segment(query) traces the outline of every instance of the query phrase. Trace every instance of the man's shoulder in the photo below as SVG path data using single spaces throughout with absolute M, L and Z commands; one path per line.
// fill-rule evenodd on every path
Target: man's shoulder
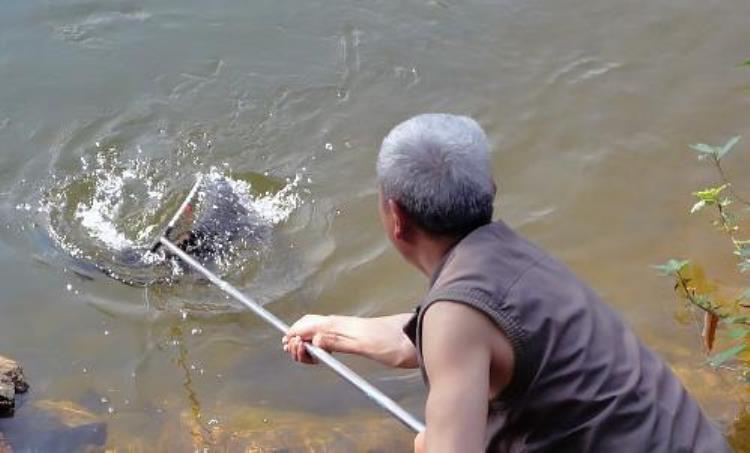
M 504 341 L 508 341 L 503 332 L 498 327 L 494 320 L 484 312 L 471 305 L 459 301 L 449 300 L 438 300 L 425 309 L 422 318 L 422 337 L 433 341 L 440 339 L 456 344 L 476 346 L 484 345 L 491 346 L 501 337 Z
M 462 240 L 450 251 L 433 277 L 431 287 L 424 302 L 428 302 L 437 298 L 458 299 L 492 299 L 497 303 L 512 286 L 520 281 L 522 276 L 530 269 L 540 263 L 553 263 L 554 259 L 540 248 L 516 233 L 501 220 L 476 229 Z
M 423 329 L 434 329 L 452 335 L 476 334 L 477 330 L 487 326 L 492 327 L 492 324 L 487 324 L 488 315 L 472 305 L 460 300 L 442 299 L 438 299 L 425 308 L 423 315 Z
M 424 315 L 422 330 L 425 348 L 425 362 L 440 363 L 455 367 L 457 363 L 462 363 L 466 355 L 479 355 L 473 360 L 483 360 L 487 365 L 489 374 L 491 398 L 501 392 L 510 383 L 515 364 L 515 353 L 512 343 L 503 330 L 489 314 L 459 301 L 441 300 L 433 303 Z

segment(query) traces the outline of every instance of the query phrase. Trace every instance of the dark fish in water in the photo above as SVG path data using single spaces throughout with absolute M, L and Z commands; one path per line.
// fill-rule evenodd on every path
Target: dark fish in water
M 256 212 L 244 206 L 228 181 L 224 178 L 211 178 L 203 181 L 199 188 L 197 200 L 191 201 L 183 215 L 192 217 L 191 227 L 173 237 L 167 237 L 180 248 L 206 266 L 215 268 L 219 263 L 230 258 L 237 249 L 244 249 L 260 242 L 268 233 L 269 227 Z M 171 266 L 179 265 L 179 259 L 175 257 L 168 260 L 156 258 L 152 251 L 153 247 L 126 248 L 113 256 L 112 263 L 96 263 L 95 266 L 106 275 L 130 285 L 144 286 L 171 278 Z M 166 251 L 160 248 L 158 254 L 165 254 L 169 257 Z M 181 266 L 183 272 L 190 272 L 187 268 Z

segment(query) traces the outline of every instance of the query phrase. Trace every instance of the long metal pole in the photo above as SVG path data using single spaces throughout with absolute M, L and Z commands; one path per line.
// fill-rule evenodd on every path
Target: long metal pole
M 349 382 L 362 392 L 373 401 L 415 432 L 419 433 L 425 430 L 424 424 L 371 384 L 324 350 L 306 342 L 304 344 L 307 351 L 310 355 L 325 364 L 340 376 Z M 233 286 L 210 271 L 169 240 L 162 236 L 159 240 L 167 249 L 204 276 L 223 291 L 247 307 L 285 335 L 289 331 L 289 326 L 269 311 L 250 298 L 246 296 Z

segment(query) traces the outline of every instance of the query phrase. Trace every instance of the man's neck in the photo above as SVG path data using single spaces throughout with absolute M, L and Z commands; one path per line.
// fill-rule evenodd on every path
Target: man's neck
M 430 279 L 442 261 L 444 257 L 460 240 L 460 238 L 437 238 L 430 236 L 424 235 L 420 237 L 420 244 L 416 249 L 418 252 L 414 258 L 414 263 L 419 270 Z

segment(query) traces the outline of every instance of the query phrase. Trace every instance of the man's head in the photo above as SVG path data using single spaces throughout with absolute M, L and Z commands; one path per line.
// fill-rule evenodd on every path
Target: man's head
M 472 118 L 447 114 L 423 114 L 412 118 L 396 126 L 383 140 L 377 163 L 377 174 L 381 192 L 381 214 L 390 239 L 404 253 L 398 242 L 408 238 L 408 233 L 415 228 L 420 233 L 436 239 L 459 239 L 474 229 L 491 221 L 495 188 L 491 170 L 490 150 L 487 138 L 480 126 Z

